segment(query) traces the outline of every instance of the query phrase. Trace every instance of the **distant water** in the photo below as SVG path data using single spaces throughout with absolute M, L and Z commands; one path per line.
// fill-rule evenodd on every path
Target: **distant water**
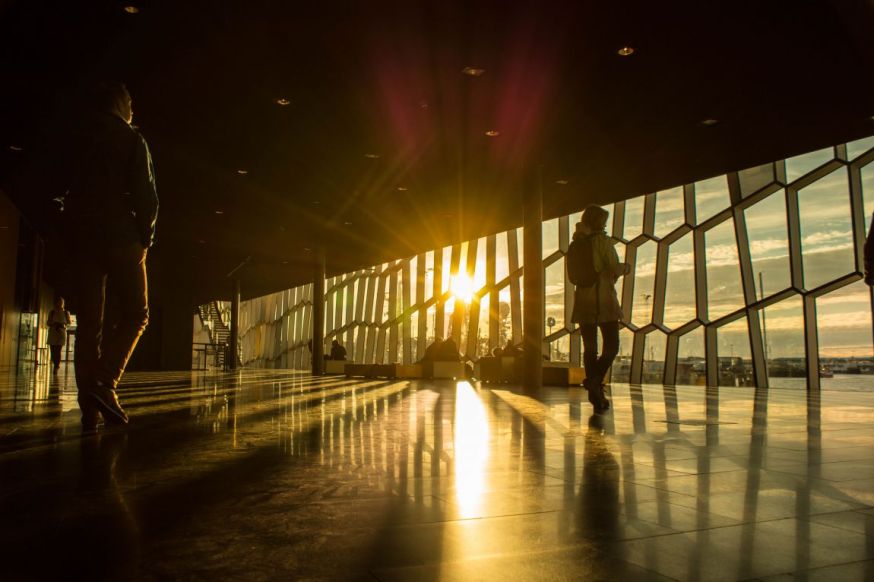
M 874 375 L 846 374 L 835 374 L 833 378 L 821 378 L 821 385 L 823 390 L 849 391 L 856 392 L 874 392 Z M 802 390 L 806 389 L 806 378 L 791 378 L 781 377 L 779 378 L 769 378 L 770 387 L 779 388 L 797 389 Z

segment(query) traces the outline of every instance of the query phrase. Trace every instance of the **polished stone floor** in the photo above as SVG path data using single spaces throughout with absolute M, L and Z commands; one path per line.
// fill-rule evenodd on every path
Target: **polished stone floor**
M 131 373 L 126 378 L 120 395 L 133 420 L 130 427 L 81 436 L 71 370 L 64 369 L 56 380 L 45 373 L 8 375 L 0 383 L 0 579 L 365 580 L 742 580 L 747 579 L 874 580 L 874 392 L 824 392 L 811 398 L 799 391 L 616 385 L 610 414 L 594 417 L 580 389 L 548 389 L 537 399 L 508 387 L 446 382 L 363 380 L 311 376 L 287 371 L 247 370 L 240 373 Z

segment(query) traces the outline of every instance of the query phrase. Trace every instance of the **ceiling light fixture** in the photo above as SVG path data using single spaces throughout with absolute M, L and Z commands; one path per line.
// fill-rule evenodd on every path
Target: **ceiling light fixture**
M 398 186 L 397 189 L 399 191 L 404 192 L 408 191 L 408 188 L 403 186 Z
M 308 247 L 304 247 L 303 249 L 305 252 L 309 252 L 312 250 Z
M 23 148 L 19 146 L 15 145 L 10 145 L 8 146 L 11 151 L 19 152 L 23 151 Z
M 243 169 L 239 169 L 235 172 L 239 175 L 246 175 L 248 174 L 248 170 Z
M 624 46 L 617 50 L 617 55 L 625 57 L 630 56 L 635 53 L 635 49 L 632 47 L 628 46 Z
M 481 68 L 467 66 L 462 69 L 462 74 L 473 77 L 480 77 L 485 73 L 485 69 Z
M 213 212 L 217 215 L 221 215 L 224 214 L 224 211 L 222 210 L 216 210 Z
M 274 103 L 280 106 L 287 106 L 291 104 L 291 100 L 284 98 L 278 98 L 274 100 Z
M 489 137 L 496 137 L 500 135 L 500 133 L 498 131 L 494 130 L 489 130 L 485 132 L 485 135 Z
M 700 125 L 707 127 L 711 127 L 716 125 L 720 122 L 716 119 L 708 118 L 708 119 L 701 120 Z
M 558 179 L 560 180 L 556 180 L 556 184 L 564 186 L 564 185 L 568 185 L 569 181 L 565 179 Z
M 379 154 L 371 153 L 367 153 L 363 155 L 365 156 L 363 157 L 370 159 L 379 159 L 380 157 L 380 155 Z
M 418 104 L 421 109 L 428 109 L 429 105 L 429 103 L 425 100 L 420 100 Z
M 138 14 L 140 11 L 138 7 L 132 5 L 128 5 L 123 8 L 124 11 L 129 14 Z
M 350 221 L 346 221 L 345 220 L 344 225 L 348 226 L 352 226 L 350 225 L 354 224 Z

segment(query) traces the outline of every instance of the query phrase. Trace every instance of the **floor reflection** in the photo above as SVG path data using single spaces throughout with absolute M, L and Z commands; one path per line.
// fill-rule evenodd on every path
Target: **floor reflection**
M 95 575 L 110 577 L 303 577 L 400 579 L 538 578 L 709 579 L 767 578 L 791 571 L 845 579 L 874 577 L 871 536 L 874 526 L 874 401 L 865 393 L 617 385 L 612 387 L 613 411 L 595 417 L 580 389 L 548 390 L 538 399 L 510 387 L 448 382 L 349 380 L 337 376 L 314 377 L 289 371 L 246 370 L 231 374 L 201 373 L 129 374 L 120 393 L 134 420 L 128 430 L 81 436 L 70 369 L 55 377 L 37 371 L 4 377 L 0 388 L 0 549 L 12 557 L 12 577 Z M 107 557 L 95 561 L 86 549 L 95 539 L 108 548 Z M 43 547 L 60 547 L 65 560 L 40 560 Z

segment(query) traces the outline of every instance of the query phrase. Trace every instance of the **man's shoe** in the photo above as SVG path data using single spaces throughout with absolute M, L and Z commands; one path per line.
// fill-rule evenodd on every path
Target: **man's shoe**
M 602 384 L 598 391 L 600 399 L 600 406 L 602 411 L 606 411 L 610 409 L 610 402 L 607 397 L 606 390 L 606 386 Z
M 109 388 L 98 385 L 89 394 L 94 404 L 103 416 L 107 424 L 120 425 L 128 424 L 129 419 L 126 413 L 119 403 L 117 395 L 115 391 Z

